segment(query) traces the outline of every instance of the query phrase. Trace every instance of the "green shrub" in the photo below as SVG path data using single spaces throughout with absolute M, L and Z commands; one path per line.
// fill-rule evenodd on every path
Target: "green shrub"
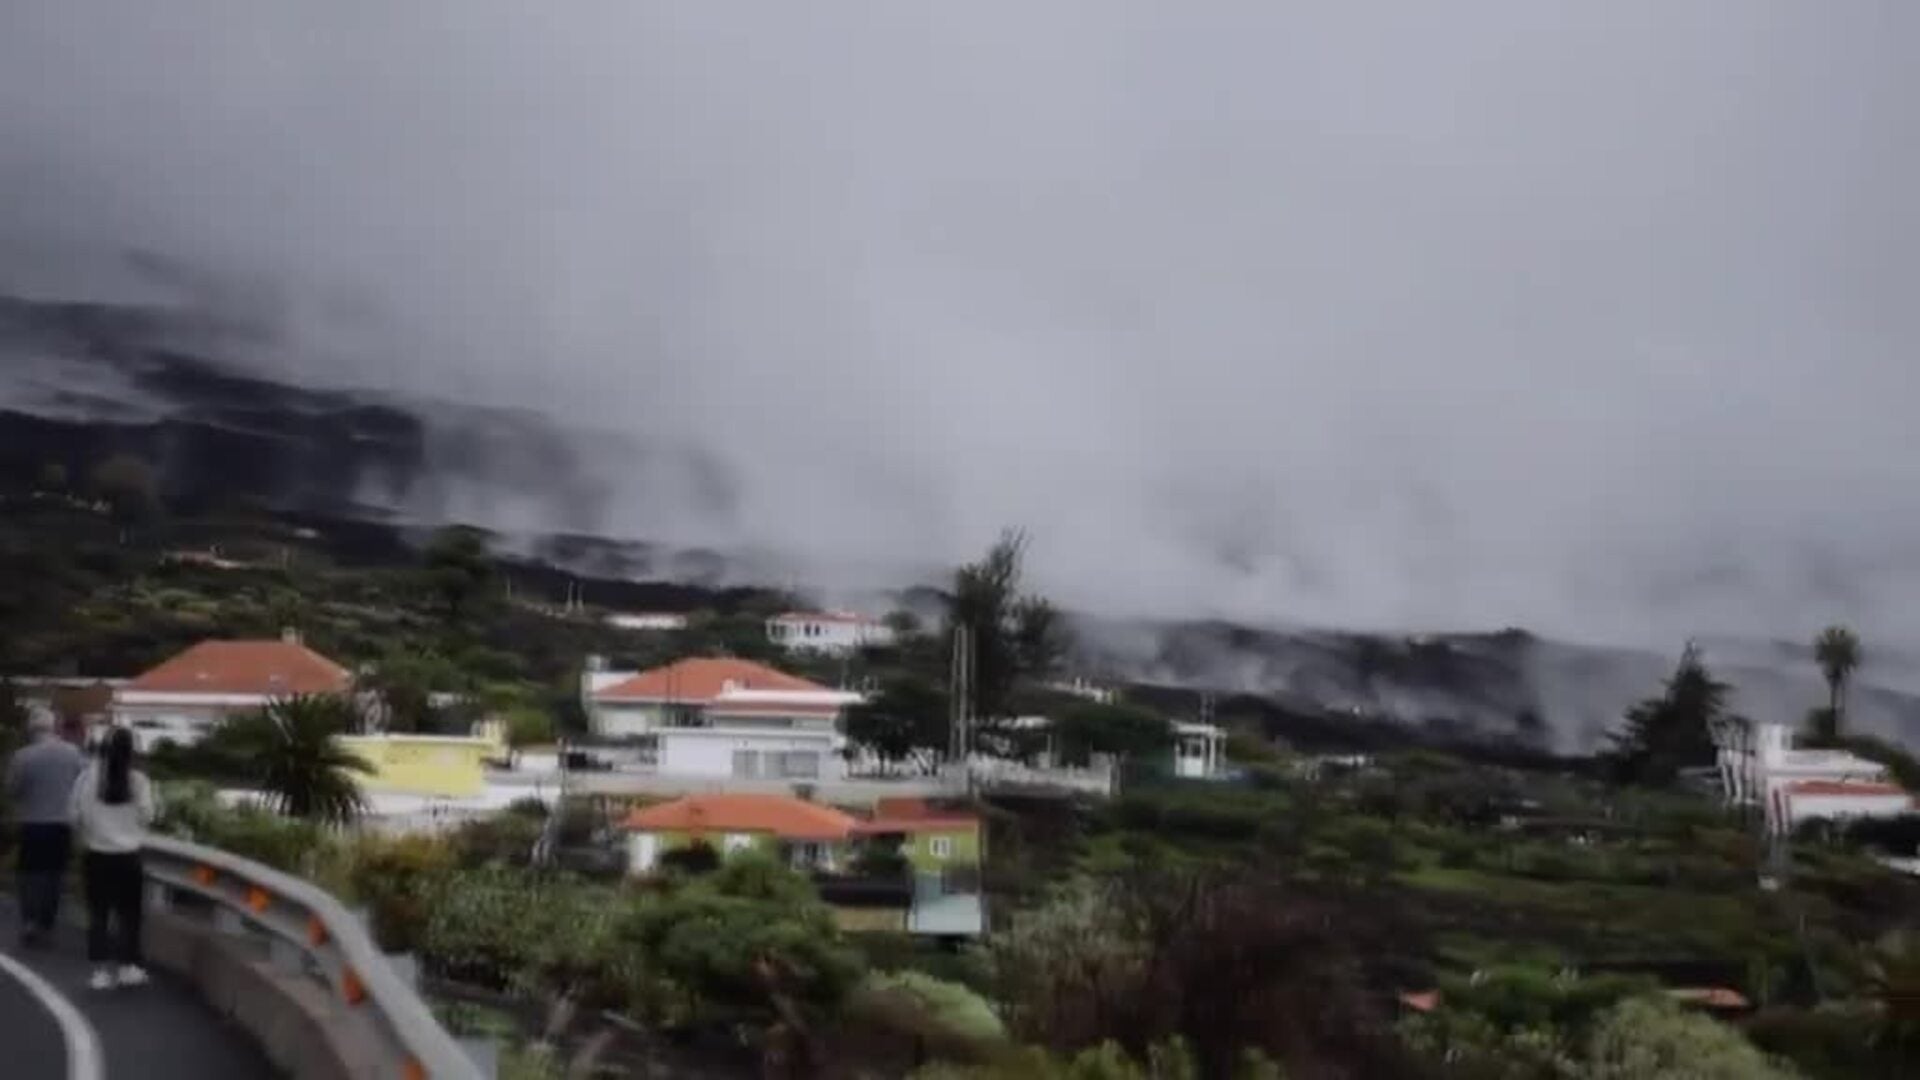
M 1587 1044 L 1583 1076 L 1596 1080 L 1658 1080 L 1669 1077 L 1690 1080 L 1790 1080 L 1798 1074 L 1770 1060 L 1735 1029 L 1702 1015 L 1683 1011 L 1661 998 L 1635 998 L 1620 1003 L 1601 1018 Z
M 446 843 L 432 836 L 411 835 L 388 839 L 376 836 L 363 837 L 355 849 L 349 881 L 354 897 L 368 908 L 376 941 L 384 951 L 403 953 L 415 951 L 442 886 L 456 866 L 455 851 Z
M 1109 1041 L 1084 1049 L 1069 1057 L 1060 1057 L 1032 1047 L 1007 1051 L 985 1065 L 969 1066 L 944 1063 L 929 1066 L 915 1072 L 912 1080 L 1196 1080 L 1199 1073 L 1191 1051 L 1183 1041 L 1177 1038 L 1148 1046 L 1144 1062 L 1131 1058 L 1119 1044 Z M 1268 1058 L 1253 1052 L 1235 1070 L 1234 1080 L 1275 1080 L 1283 1075 Z
M 618 940 L 642 978 L 635 986 L 644 1015 L 668 1028 L 719 1022 L 759 1026 L 773 1022 L 775 995 L 788 1005 L 823 1018 L 835 1009 L 863 975 L 859 954 L 844 944 L 828 909 L 815 898 L 805 880 L 782 869 L 782 878 L 751 867 L 751 860 L 743 861 L 630 908 L 618 929 Z
M 614 929 L 629 905 L 616 890 L 494 866 L 452 875 L 437 896 L 419 939 L 420 955 L 426 969 L 453 979 L 496 988 L 575 993 L 588 1002 L 620 1005 L 631 977 L 614 942 Z
M 514 812 L 511 807 L 508 812 L 462 823 L 448 834 L 446 842 L 460 866 L 468 869 L 489 865 L 524 867 L 531 860 L 533 849 L 545 827 L 545 819 L 523 812 Z
M 503 1047 L 498 1063 L 497 1080 L 560 1080 L 566 1073 L 562 1063 L 551 1048 L 540 1046 Z
M 327 841 L 325 832 L 314 823 L 291 819 L 250 806 L 227 807 L 220 803 L 209 785 L 192 783 L 162 788 L 157 830 L 180 838 L 218 848 L 286 872 L 304 875 L 310 872 Z
M 964 1060 L 979 1060 L 1008 1040 L 1005 1025 L 986 999 L 969 988 L 915 971 L 872 972 L 848 1000 L 848 1015 L 915 1039 L 917 1044 L 936 1057 Z
M 1901 1054 L 1875 1038 L 1880 1026 L 1880 1015 L 1867 1005 L 1851 1005 L 1816 1009 L 1766 1009 L 1752 1017 L 1745 1026 L 1749 1038 L 1763 1050 L 1791 1062 L 1813 1080 L 1896 1080 L 1911 1075 L 1910 1065 Z
M 880 972 L 918 972 L 942 981 L 963 985 L 983 993 L 988 992 L 992 979 L 992 973 L 983 953 L 976 949 L 955 950 L 935 941 L 902 932 L 869 931 L 848 935 L 848 944 L 860 953 L 867 968 Z

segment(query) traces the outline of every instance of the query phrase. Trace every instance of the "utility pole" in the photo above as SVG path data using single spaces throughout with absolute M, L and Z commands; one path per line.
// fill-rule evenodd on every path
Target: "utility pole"
M 949 755 L 962 771 L 967 794 L 972 795 L 971 769 L 968 760 L 971 747 L 971 696 L 973 669 L 970 627 L 961 624 L 954 627 L 951 663 L 950 684 L 952 691 L 950 698 L 950 744 Z

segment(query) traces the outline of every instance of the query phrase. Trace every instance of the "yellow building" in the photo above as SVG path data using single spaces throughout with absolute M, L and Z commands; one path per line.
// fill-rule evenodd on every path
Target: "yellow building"
M 374 772 L 359 777 L 362 788 L 371 793 L 389 793 L 450 798 L 473 798 L 485 793 L 485 761 L 500 756 L 503 750 L 498 742 L 485 738 L 401 734 L 341 736 L 338 743 L 368 762 Z

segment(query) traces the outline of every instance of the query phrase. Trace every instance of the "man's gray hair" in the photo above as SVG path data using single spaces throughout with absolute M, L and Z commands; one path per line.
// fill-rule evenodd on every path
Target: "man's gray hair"
M 51 709 L 42 705 L 34 705 L 29 707 L 29 712 L 27 728 L 30 733 L 36 735 L 53 733 L 57 726 L 57 718 Z

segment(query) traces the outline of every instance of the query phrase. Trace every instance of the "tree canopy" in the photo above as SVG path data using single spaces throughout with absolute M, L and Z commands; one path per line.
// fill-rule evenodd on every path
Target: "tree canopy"
M 495 568 L 487 547 L 485 536 L 480 530 L 464 526 L 455 526 L 440 530 L 429 544 L 424 555 L 426 580 L 448 618 L 457 620 L 474 614 L 490 594 L 495 581 Z
M 158 484 L 152 467 L 142 459 L 124 454 L 108 458 L 93 469 L 88 482 L 92 494 L 108 504 L 115 519 L 123 531 L 150 518 L 159 508 Z
M 1148 709 L 1122 702 L 1106 703 L 1086 701 L 1067 706 L 1054 717 L 1053 730 L 1057 750 L 1066 761 L 1083 765 L 1093 753 L 1131 760 L 1145 759 L 1168 751 L 1174 740 L 1173 727 L 1166 718 Z
M 1612 735 L 1614 761 L 1623 778 L 1636 783 L 1660 785 L 1673 783 L 1682 769 L 1712 765 L 1717 758 L 1713 730 L 1727 719 L 1728 685 L 1714 677 L 1706 667 L 1697 647 L 1689 643 L 1661 695 L 1642 701 L 1627 712 L 1623 729 Z
M 1025 533 L 1009 529 L 978 562 L 960 567 L 955 574 L 946 627 L 950 639 L 955 629 L 964 629 L 969 635 L 972 658 L 971 708 L 981 727 L 988 730 L 1012 716 L 1016 695 L 1023 685 L 1043 681 L 1056 673 L 1069 645 L 1066 623 L 1060 612 L 1045 598 L 1024 591 Z
M 1828 686 L 1829 696 L 1827 707 L 1831 717 L 1831 736 L 1837 737 L 1843 731 L 1847 688 L 1853 673 L 1861 663 L 1861 648 L 1858 636 L 1846 626 L 1836 624 L 1824 628 L 1816 637 L 1813 644 L 1816 661 Z
M 949 725 L 947 694 L 927 679 L 911 674 L 900 674 L 889 679 L 869 699 L 848 709 L 844 720 L 847 739 L 866 749 L 888 765 L 896 765 L 919 756 L 932 760 L 947 749 Z

